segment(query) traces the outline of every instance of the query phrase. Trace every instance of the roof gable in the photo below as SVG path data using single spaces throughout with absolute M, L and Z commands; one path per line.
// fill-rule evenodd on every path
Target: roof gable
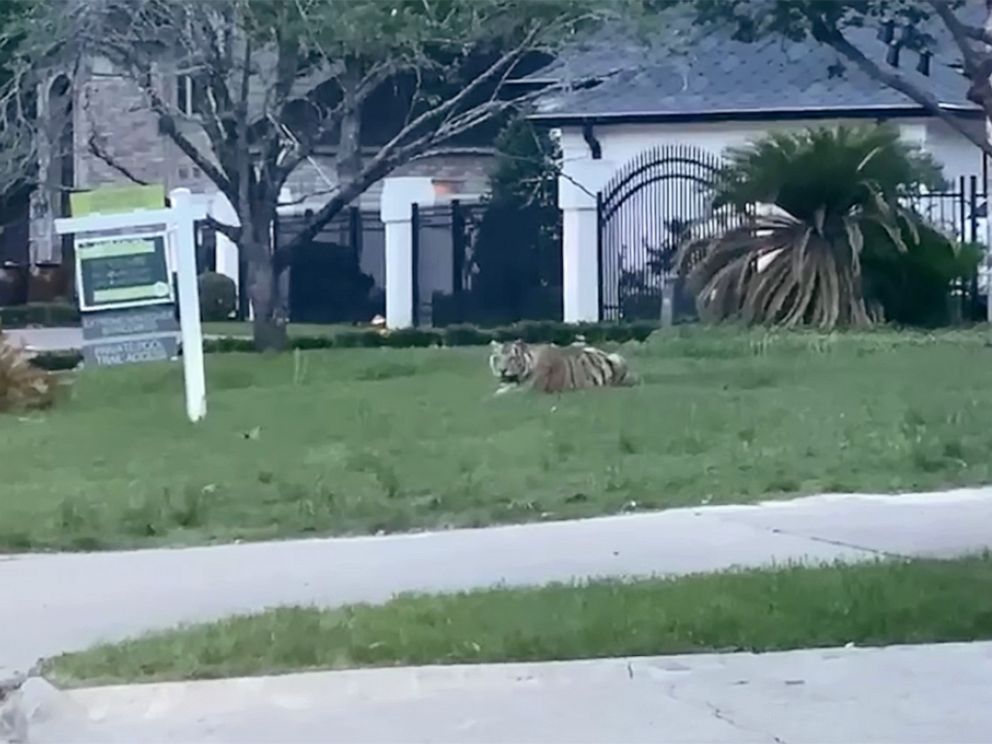
M 588 85 L 548 94 L 539 100 L 535 119 L 562 120 L 578 118 L 697 118 L 765 115 L 788 112 L 874 111 L 922 109 L 913 100 L 865 74 L 830 48 L 811 40 L 797 42 L 773 37 L 749 44 L 732 40 L 728 32 L 715 31 L 675 52 L 668 48 L 647 46 L 614 31 L 562 55 L 557 61 L 526 79 L 548 81 L 602 79 L 598 85 Z M 907 78 L 932 92 L 945 107 L 966 111 L 979 111 L 966 97 L 968 81 L 950 65 L 950 50 L 940 46 L 931 63 L 929 77 L 917 71 L 918 53 L 907 49 L 901 50 L 899 69 Z M 849 29 L 848 36 L 866 55 L 885 65 L 886 44 L 877 39 L 874 29 Z

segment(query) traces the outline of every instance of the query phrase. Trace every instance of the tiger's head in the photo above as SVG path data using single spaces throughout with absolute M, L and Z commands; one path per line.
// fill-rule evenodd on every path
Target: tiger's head
M 494 340 L 491 344 L 491 351 L 489 359 L 489 364 L 492 372 L 501 382 L 510 383 L 519 383 L 524 381 L 530 371 L 530 363 L 527 344 L 520 340 L 509 342 L 498 342 Z

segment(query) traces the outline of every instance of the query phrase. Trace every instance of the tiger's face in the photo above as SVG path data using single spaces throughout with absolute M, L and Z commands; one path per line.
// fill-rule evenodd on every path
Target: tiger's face
M 492 372 L 502 383 L 521 383 L 529 371 L 528 364 L 527 346 L 523 341 L 517 340 L 512 342 L 502 342 L 492 341 L 489 362 Z

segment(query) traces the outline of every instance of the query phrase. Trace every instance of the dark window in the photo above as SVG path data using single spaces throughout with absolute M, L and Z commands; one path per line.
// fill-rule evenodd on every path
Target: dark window
M 187 74 L 181 74 L 176 77 L 176 97 L 177 107 L 181 113 L 188 116 L 201 115 L 206 111 L 206 89 L 203 81 Z

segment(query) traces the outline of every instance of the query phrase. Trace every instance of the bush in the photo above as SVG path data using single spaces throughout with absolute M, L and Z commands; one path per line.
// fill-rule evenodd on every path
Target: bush
M 383 336 L 378 330 L 366 330 L 364 331 L 348 331 L 338 334 L 331 339 L 329 345 L 344 348 L 371 348 L 383 346 Z
M 203 345 L 205 353 L 226 353 L 251 352 L 255 350 L 253 339 L 234 337 L 222 337 L 214 339 L 205 339 Z
M 907 234 L 907 252 L 900 252 L 876 243 L 866 243 L 863 261 L 866 297 L 881 304 L 886 321 L 901 325 L 927 327 L 936 327 L 954 322 L 951 289 L 957 283 L 966 281 L 974 275 L 983 257 L 984 247 L 976 244 L 956 245 L 933 228 L 924 226 L 918 229 L 919 240 L 913 243 Z M 876 236 L 869 234 L 865 238 Z
M 323 349 L 330 348 L 335 345 L 332 337 L 324 335 L 318 335 L 316 336 L 303 336 L 292 339 L 291 343 L 293 348 L 303 350 Z
M 505 341 L 513 340 L 518 338 L 528 343 L 552 343 L 558 345 L 567 345 L 575 341 L 576 334 L 581 332 L 574 326 L 552 321 L 522 321 L 496 331 L 496 340 Z
M 201 317 L 203 321 L 214 322 L 227 320 L 234 316 L 237 310 L 237 289 L 233 280 L 226 275 L 214 272 L 205 272 L 198 277 Z
M 394 348 L 420 348 L 443 345 L 441 334 L 435 331 L 415 328 L 409 328 L 389 332 L 381 336 L 382 345 Z
M 0 332 L 0 412 L 47 408 L 54 402 L 55 384 L 48 372 L 30 363 L 28 356 L 8 341 L 4 335 Z
M 490 192 L 476 232 L 471 259 L 473 298 L 467 301 L 466 310 L 480 315 L 463 314 L 458 320 L 480 324 L 507 323 L 522 319 L 561 318 L 561 301 L 549 287 L 562 287 L 561 214 L 558 204 L 558 167 L 560 149 L 548 131 L 537 127 L 522 116 L 510 120 L 495 140 L 497 153 L 490 176 Z
M 631 323 L 598 323 L 568 324 L 551 321 L 523 321 L 512 325 L 489 330 L 467 325 L 450 326 L 442 330 L 413 328 L 385 332 L 371 329 L 341 332 L 333 335 L 290 337 L 290 346 L 295 349 L 366 348 L 388 347 L 393 348 L 484 346 L 493 340 L 506 341 L 521 339 L 529 343 L 552 343 L 558 345 L 570 345 L 581 335 L 590 345 L 606 342 L 623 343 L 629 341 L 644 342 L 660 325 L 654 321 L 639 321 Z M 249 352 L 254 350 L 253 341 L 245 338 L 227 337 L 204 340 L 204 350 L 208 353 Z
M 0 265 L 0 307 L 14 305 L 20 305 L 27 302 L 29 269 L 26 265 Z
M 493 333 L 482 330 L 474 326 L 468 325 L 452 325 L 444 330 L 444 344 L 447 346 L 471 346 L 488 344 L 494 337 Z
M 36 355 L 29 360 L 34 367 L 51 372 L 74 370 L 82 361 L 82 356 L 79 352 L 71 351 L 58 351 L 56 352 L 43 352 Z
M 77 326 L 80 322 L 78 307 L 68 303 L 32 303 L 5 307 L 0 307 L 0 328 L 23 328 L 31 326 L 52 327 Z
M 677 268 L 687 271 L 703 318 L 716 321 L 741 320 L 749 324 L 806 325 L 826 329 L 869 326 L 880 320 L 864 284 L 864 265 L 873 252 L 906 253 L 906 241 L 898 235 L 910 225 L 923 229 L 926 223 L 900 197 L 926 187 L 932 191 L 942 187 L 939 164 L 917 146 L 902 139 L 897 128 L 887 125 L 858 127 L 820 127 L 798 132 L 774 132 L 744 147 L 729 149 L 726 165 L 717 176 L 713 208 L 725 212 L 727 220 L 715 236 L 686 239 L 680 247 Z M 756 260 L 769 259 L 760 272 L 754 270 Z
M 552 319 L 560 323 L 563 315 L 563 286 L 540 286 L 531 288 L 524 296 L 522 307 L 522 315 L 524 319 Z
M 27 303 L 55 303 L 72 299 L 74 295 L 73 278 L 73 271 L 70 265 L 56 264 L 38 264 L 29 271 L 27 289 Z

